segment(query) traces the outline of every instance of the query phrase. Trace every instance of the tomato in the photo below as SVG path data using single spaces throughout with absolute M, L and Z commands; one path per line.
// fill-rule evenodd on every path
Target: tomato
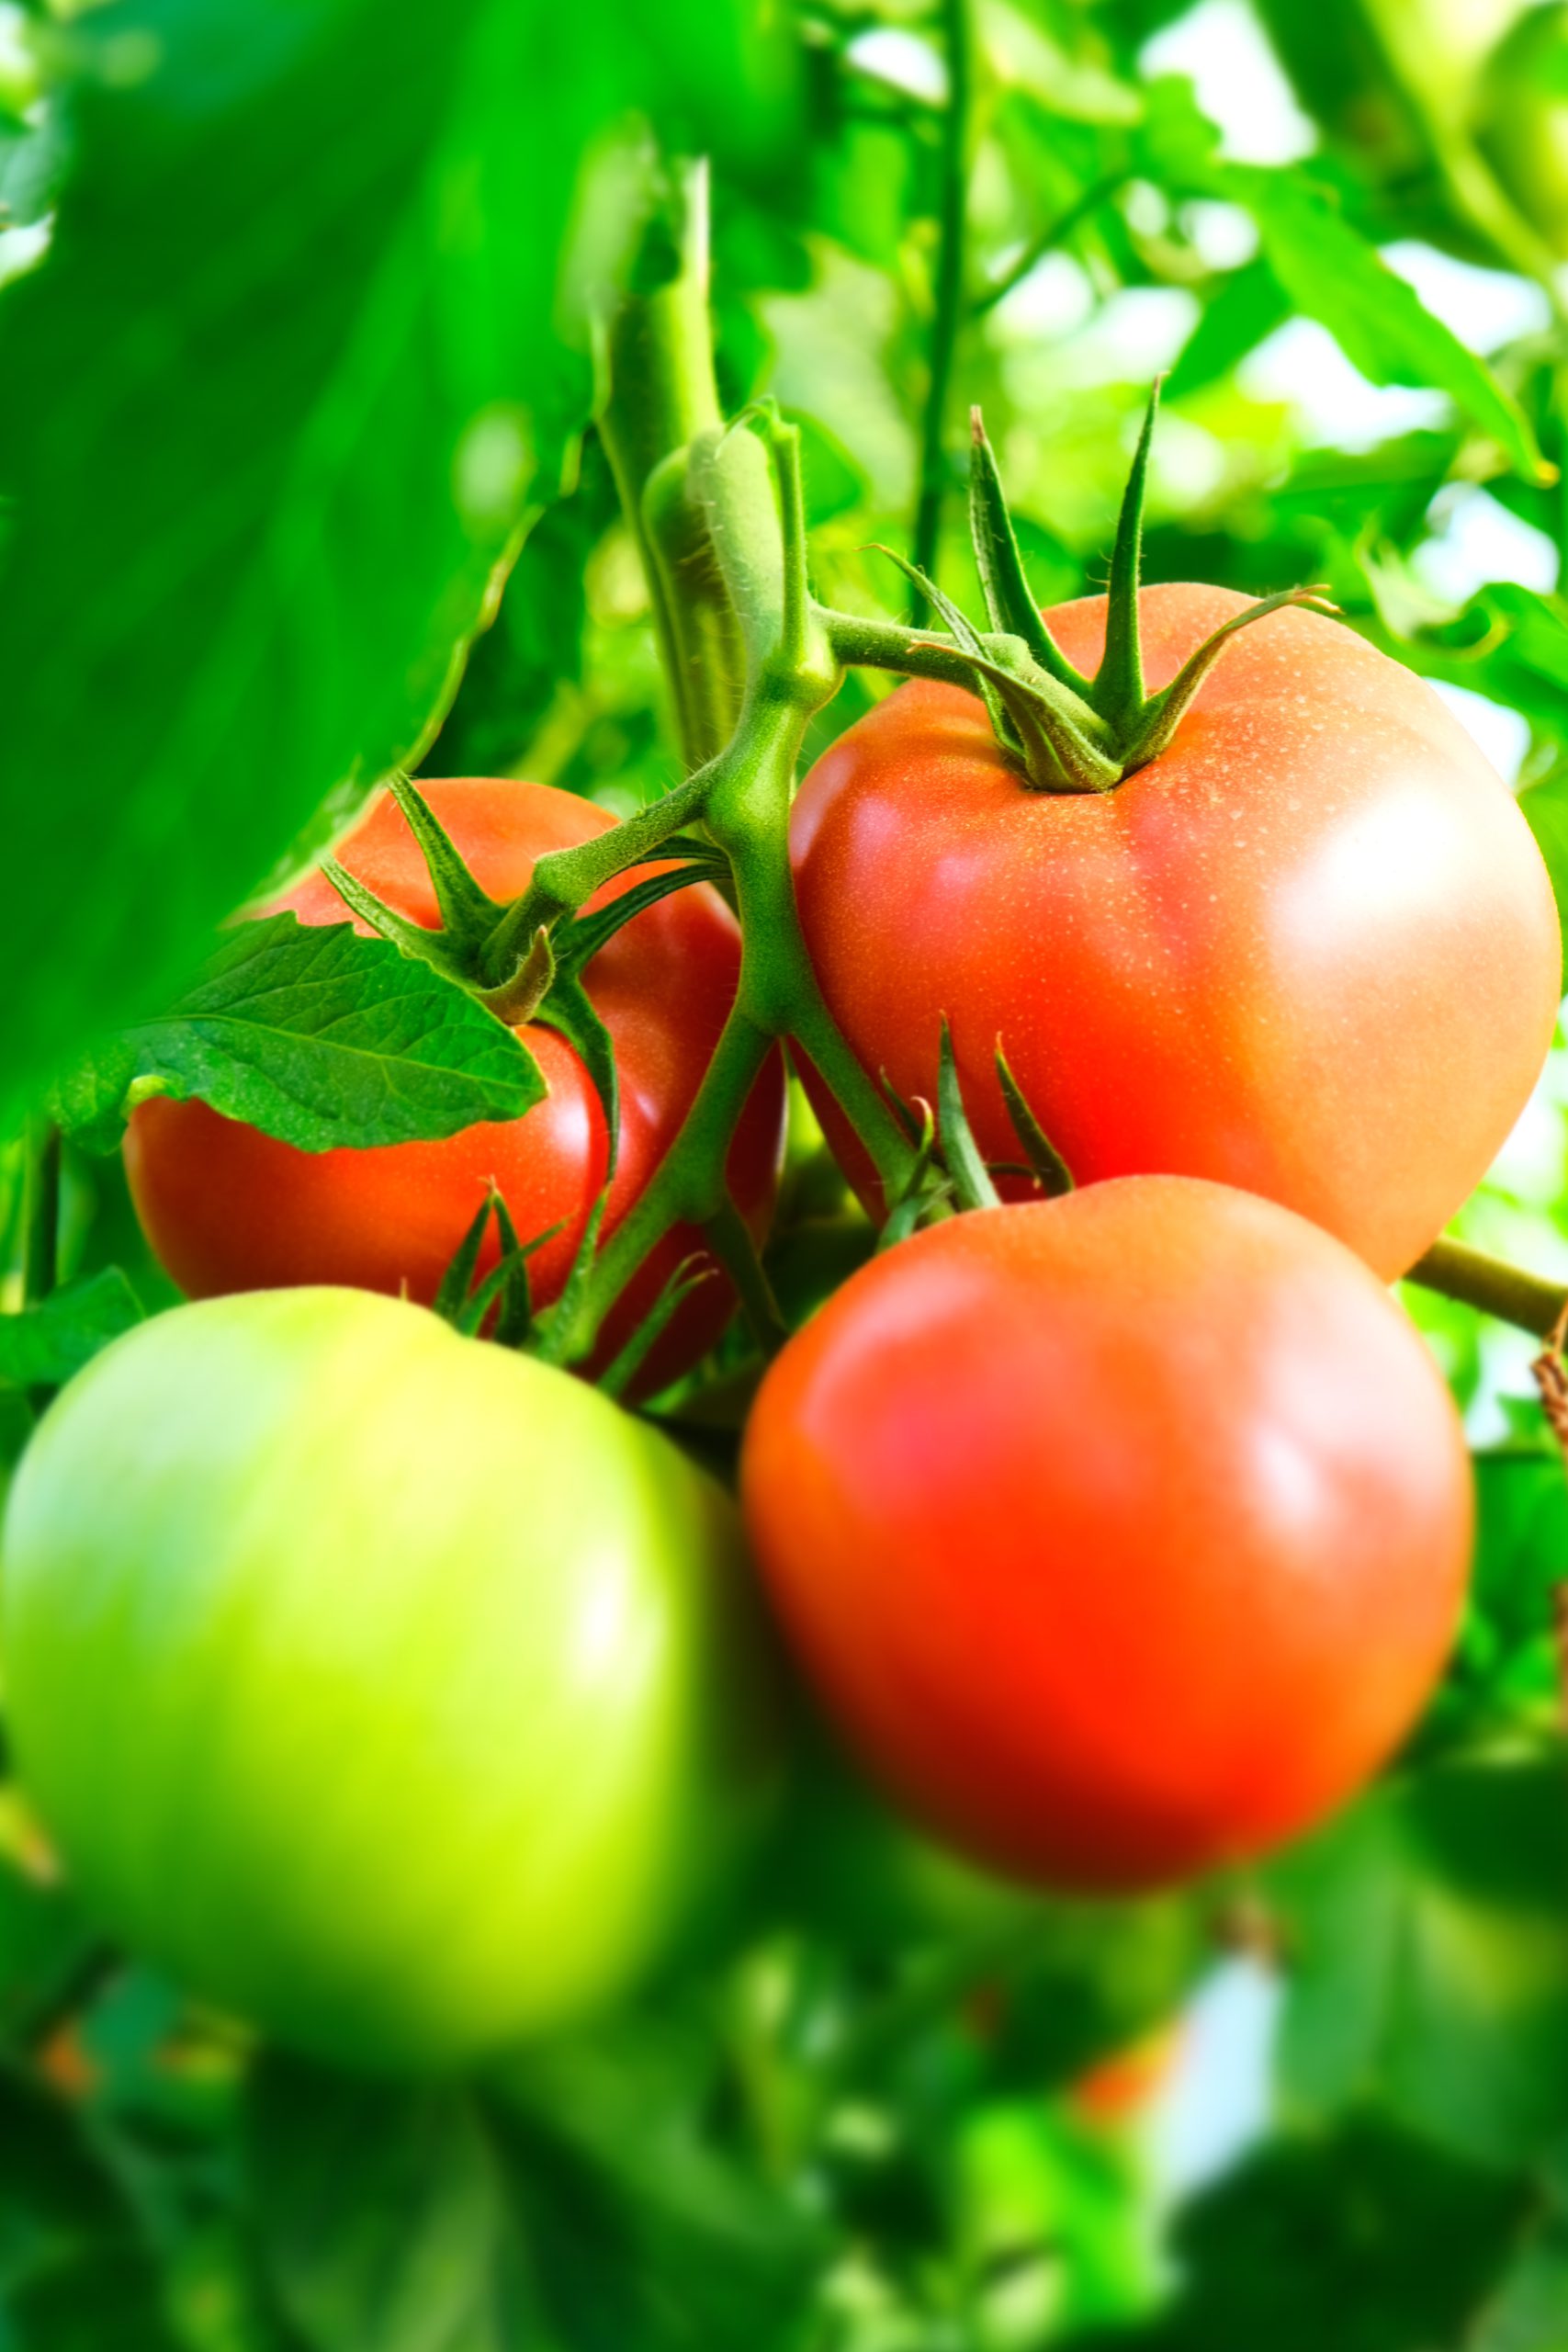
M 557 1297 L 605 1175 L 608 1133 L 598 1099 L 579 1056 L 555 1033 L 535 1023 L 519 1032 L 540 1066 L 549 1093 L 518 1122 L 481 1124 L 444 1140 L 309 1154 L 193 1102 L 151 1100 L 132 1114 L 125 1153 L 132 1194 L 151 1244 L 174 1280 L 196 1298 L 294 1283 L 346 1283 L 428 1302 L 494 1180 L 524 1239 L 560 1224 L 563 1230 L 529 1261 L 536 1304 Z M 606 1238 L 638 1196 L 678 1131 L 710 1057 L 739 981 L 739 930 L 716 891 L 699 884 L 635 916 L 592 960 L 584 983 L 615 1043 L 622 1103 L 622 1144 L 603 1230 Z M 549 787 L 513 780 L 446 779 L 421 786 L 481 885 L 499 900 L 522 893 L 538 855 L 592 838 L 614 821 L 589 802 Z M 338 849 L 342 864 L 402 915 L 434 929 L 440 919 L 425 862 L 397 804 L 383 791 Z M 728 1170 L 735 1202 L 760 1239 L 770 1217 L 782 1146 L 784 1105 L 782 1069 L 775 1059 L 758 1080 L 733 1144 Z M 718 1338 L 734 1303 L 728 1278 L 712 1278 L 686 1300 L 643 1364 L 638 1392 L 648 1394 L 685 1370 Z M 682 1260 L 702 1251 L 699 1235 L 678 1227 L 653 1250 L 610 1315 L 595 1367 L 629 1337 Z M 313 924 L 344 922 L 348 912 L 324 875 L 314 871 L 276 903 Z M 596 909 L 647 876 L 645 867 L 609 885 L 588 903 Z M 479 1271 L 494 1264 L 497 1246 L 491 1232 Z
M 765 1798 L 775 1764 L 766 1653 L 732 1504 L 664 1438 L 562 1372 L 457 1335 L 426 1311 L 361 1292 L 309 1288 L 177 1307 L 115 1342 L 50 1408 L 17 1472 L 5 1523 L 0 1613 L 9 1730 L 26 1784 L 82 1894 L 112 1932 L 209 1999 L 311 2052 L 375 2070 L 457 2067 L 611 2001 L 657 1961 L 722 1885 Z
M 764 1378 L 744 1445 L 742 1498 L 765 1578 L 818 1695 L 861 1760 L 922 1825 L 976 1861 L 1043 1886 L 1095 1892 L 1155 1888 L 1272 1847 L 1347 1798 L 1405 1734 L 1441 1667 L 1460 1605 L 1472 1525 L 1468 1461 L 1453 1403 L 1413 1327 L 1342 1244 L 1271 1203 L 1190 1178 L 1118 1180 L 1054 1201 L 970 1214 L 928 1229 L 864 1267 L 787 1346 Z
M 1558 3 L 1528 10 L 1497 45 L 1475 85 L 1474 129 L 1482 150 L 1510 198 L 1559 256 L 1568 254 L 1568 6 Z
M 1411 1265 L 1477 1183 L 1524 1104 L 1546 1054 L 1559 1001 L 1561 944 L 1551 888 L 1532 836 L 1506 787 L 1427 685 L 1326 617 L 1288 609 L 1232 639 L 1164 754 L 1103 796 L 1032 790 L 1002 757 L 979 702 L 956 687 L 906 684 L 829 748 L 801 789 L 792 832 L 802 923 L 828 1001 L 867 1070 L 935 1103 L 941 1015 L 948 1015 L 964 1092 L 982 1150 L 996 1162 L 1020 1159 L 993 1067 L 998 1037 L 1034 1113 L 1080 1182 L 1142 1171 L 1195 1174 L 1269 1195 L 1328 1227 L 1390 1279 Z M 1245 601 L 1222 589 L 1169 585 L 1143 592 L 1141 612 L 1150 685 L 1168 683 L 1190 650 Z M 1092 672 L 1103 642 L 1104 600 L 1091 598 L 1048 616 L 1067 657 Z M 813 1098 L 841 1157 L 869 1198 L 870 1169 L 818 1084 Z

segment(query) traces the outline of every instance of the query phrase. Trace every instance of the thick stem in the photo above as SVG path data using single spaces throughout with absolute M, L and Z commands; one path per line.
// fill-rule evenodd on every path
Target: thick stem
M 689 498 L 681 454 L 696 436 L 721 424 L 707 314 L 707 182 L 705 164 L 679 167 L 667 208 L 651 222 L 645 244 L 644 276 L 670 273 L 648 290 L 633 290 L 620 304 L 609 334 L 610 396 L 598 425 L 649 585 L 683 753 L 694 770 L 716 755 L 730 737 L 741 704 L 744 673 L 734 621 L 700 509 Z
M 818 608 L 836 661 L 846 666 L 874 667 L 904 675 L 931 678 L 976 692 L 974 665 L 949 638 L 910 632 L 903 625 Z
M 838 1031 L 823 999 L 800 931 L 789 859 L 788 818 L 795 768 L 807 719 L 825 696 L 822 681 L 808 669 L 798 676 L 764 677 L 725 759 L 715 764 L 703 809 L 710 833 L 730 858 L 743 943 L 738 995 L 694 1102 L 671 1149 L 646 1189 L 600 1253 L 569 1340 L 569 1361 L 589 1353 L 606 1312 L 658 1241 L 676 1224 L 690 1223 L 714 1233 L 720 1248 L 732 1236 L 727 1173 L 729 1145 L 752 1085 L 774 1040 L 792 1035 L 810 1057 L 851 1118 L 886 1184 L 896 1190 L 914 1154 L 908 1139 Z M 776 1338 L 777 1309 L 741 1290 L 764 1346 Z
M 956 347 L 964 313 L 965 266 L 965 224 L 975 63 L 971 0 L 942 0 L 949 87 L 942 145 L 939 233 L 928 386 L 922 420 L 918 498 L 913 535 L 913 563 L 918 570 L 935 574 L 945 484 L 944 432 Z M 913 610 L 919 616 L 918 590 Z
M 1540 1337 L 1550 1335 L 1568 1303 L 1568 1288 L 1525 1271 L 1488 1252 L 1448 1238 L 1439 1238 L 1410 1270 L 1406 1279 Z
M 52 1294 L 58 1279 L 62 1141 L 60 1129 L 52 1121 L 44 1121 L 30 1135 L 25 1193 L 22 1280 L 24 1305 L 37 1305 Z

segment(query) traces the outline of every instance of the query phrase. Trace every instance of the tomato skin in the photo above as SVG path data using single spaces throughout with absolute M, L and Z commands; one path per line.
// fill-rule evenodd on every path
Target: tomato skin
M 778 1610 L 827 1712 L 865 1765 L 921 1824 L 976 1861 L 1051 1888 L 1101 1892 L 1155 1888 L 1269 1848 L 1344 1801 L 1405 1734 L 1442 1665 L 1461 1601 L 1471 1534 L 1469 1465 L 1454 1407 L 1419 1339 L 1364 1266 L 1323 1231 L 1265 1201 L 1188 1178 L 1116 1180 L 1056 1201 L 967 1215 L 923 1232 L 859 1272 L 779 1356 L 762 1383 L 744 1447 L 741 1485 L 750 1532 Z
M 768 1656 L 732 1504 L 667 1441 L 581 1382 L 510 1351 L 461 1340 L 428 1312 L 362 1292 L 320 1289 L 262 1293 L 173 1309 L 111 1346 L 50 1408 L 21 1464 L 7 1505 L 0 1605 L 9 1726 L 25 1781 L 83 1894 L 114 1933 L 209 1999 L 334 2063 L 394 2073 L 443 2072 L 596 2009 L 637 1981 L 719 1888 L 764 1809 L 776 1763 Z
M 563 1230 L 529 1261 L 536 1305 L 558 1296 L 605 1174 L 608 1134 L 596 1094 L 576 1053 L 555 1033 L 533 1023 L 519 1033 L 538 1062 L 549 1093 L 518 1122 L 481 1124 L 444 1140 L 310 1154 L 220 1116 L 204 1103 L 153 1100 L 137 1108 L 127 1136 L 126 1161 L 135 1205 L 157 1257 L 184 1291 L 197 1298 L 297 1283 L 345 1283 L 428 1302 L 494 1180 L 524 1239 L 560 1223 Z M 701 884 L 677 893 L 630 921 L 588 966 L 586 986 L 615 1041 L 622 1099 L 622 1146 L 603 1231 L 607 1238 L 642 1191 L 680 1126 L 716 1044 L 739 976 L 739 926 L 716 891 Z M 521 893 L 539 855 L 593 838 L 614 820 L 574 795 L 515 780 L 447 779 L 421 786 L 482 886 L 500 900 Z M 433 929 L 440 919 L 427 868 L 400 810 L 381 792 L 337 852 L 344 865 L 399 912 Z M 737 1132 L 728 1167 L 735 1201 L 760 1240 L 771 1216 L 782 1146 L 784 1102 L 782 1068 L 776 1058 L 760 1078 Z M 683 1304 L 643 1365 L 637 1393 L 651 1393 L 694 1363 L 719 1336 L 735 1302 L 728 1277 L 714 1275 Z M 652 1306 L 668 1277 L 703 1245 L 694 1229 L 679 1227 L 658 1245 L 613 1309 L 591 1369 L 603 1368 Z M 276 903 L 310 923 L 343 922 L 348 911 L 324 876 L 314 870 Z M 641 867 L 589 900 L 597 909 L 647 876 Z M 479 1262 L 481 1275 L 496 1261 L 493 1230 Z
M 953 687 L 906 684 L 829 749 L 802 786 L 791 835 L 803 928 L 829 1003 L 866 1069 L 935 1103 L 940 1017 L 948 1015 L 966 1105 L 987 1159 L 1019 1159 L 992 1060 L 998 1035 L 1031 1106 L 1080 1183 L 1141 1171 L 1194 1174 L 1266 1194 L 1324 1225 L 1390 1279 L 1411 1266 L 1480 1180 L 1527 1100 L 1551 1042 L 1560 991 L 1562 949 L 1550 883 L 1528 827 L 1503 783 L 1427 684 L 1326 617 L 1290 609 L 1235 637 L 1164 754 L 1105 796 L 1033 792 L 1002 760 L 978 700 Z M 1200 639 L 1246 601 L 1222 589 L 1170 585 L 1144 591 L 1141 608 L 1150 688 L 1166 683 Z M 1104 599 L 1065 605 L 1048 617 L 1069 657 L 1092 671 L 1103 639 Z M 812 1101 L 863 1196 L 875 1199 L 868 1164 L 818 1082 Z

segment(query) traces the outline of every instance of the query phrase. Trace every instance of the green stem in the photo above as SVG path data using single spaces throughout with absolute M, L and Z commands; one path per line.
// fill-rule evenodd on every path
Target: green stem
M 1568 1302 L 1568 1288 L 1519 1268 L 1493 1254 L 1445 1237 L 1438 1239 L 1410 1270 L 1405 1279 L 1542 1338 L 1551 1334 Z
M 30 1136 L 24 1204 L 23 1305 L 38 1305 L 53 1292 L 58 1279 L 62 1141 L 59 1128 L 52 1121 L 43 1121 Z
M 935 574 L 945 486 L 944 429 L 956 348 L 964 307 L 965 226 L 975 62 L 971 0 L 942 0 L 949 86 L 942 144 L 939 235 L 928 387 L 922 420 L 918 498 L 913 534 L 913 561 L 917 570 Z
M 818 617 L 825 628 L 834 657 L 841 665 L 878 668 L 902 675 L 930 678 L 976 691 L 974 665 L 949 638 L 910 631 L 900 624 L 859 616 L 818 607 Z
M 572 915 L 605 883 L 654 855 L 665 841 L 699 818 L 718 763 L 715 760 L 621 824 L 569 849 L 550 853 L 536 863 L 526 891 L 509 909 L 485 945 L 486 969 L 495 986 L 513 969 L 538 929 Z
M 654 1246 L 676 1224 L 691 1223 L 716 1235 L 719 1247 L 730 1234 L 727 1166 L 731 1139 L 753 1084 L 775 1039 L 793 1036 L 811 1057 L 863 1139 L 886 1183 L 896 1190 L 914 1154 L 906 1136 L 842 1038 L 824 1001 L 800 931 L 789 857 L 789 806 L 795 771 L 807 720 L 826 695 L 823 677 L 809 662 L 798 671 L 767 671 L 761 679 L 732 746 L 710 776 L 704 810 L 709 831 L 731 861 L 742 939 L 741 970 L 737 996 L 701 1086 L 676 1139 L 647 1188 L 600 1252 L 570 1338 L 568 1361 L 589 1353 L 604 1317 Z M 746 1303 L 765 1346 L 783 1327 L 774 1306 L 759 1294 Z
M 645 290 L 633 289 L 618 308 L 609 336 L 610 395 L 598 425 L 649 585 L 682 749 L 693 769 L 714 758 L 728 741 L 739 711 L 745 674 L 734 622 L 700 508 L 689 497 L 682 453 L 694 439 L 721 424 L 707 314 L 707 184 L 705 164 L 690 163 L 676 171 L 666 207 L 649 222 L 640 274 L 654 282 Z
M 728 1194 L 718 1210 L 705 1227 L 706 1240 L 729 1274 L 753 1335 L 765 1356 L 775 1354 L 790 1334 L 746 1222 Z

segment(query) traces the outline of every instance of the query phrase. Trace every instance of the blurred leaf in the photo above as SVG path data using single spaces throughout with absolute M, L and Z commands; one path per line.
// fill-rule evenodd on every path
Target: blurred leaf
M 251 2161 L 267 2272 L 284 2311 L 319 2352 L 703 2352 L 721 2345 L 768 2352 L 789 2321 L 788 2292 L 800 2290 L 802 2226 L 663 2125 L 663 2074 L 647 2075 L 612 2037 L 606 2053 L 566 2048 L 529 2064 L 526 2089 L 485 2110 L 461 2090 L 392 2090 L 344 2081 L 288 2060 L 267 2059 L 252 2091 Z
M 1540 479 L 1544 464 L 1526 413 L 1484 362 L 1470 351 L 1348 223 L 1342 213 L 1297 173 L 1231 166 L 1225 179 L 1257 220 L 1268 262 L 1296 310 L 1327 326 L 1353 364 L 1374 383 L 1427 386 L 1446 392 L 1478 428 L 1499 445 L 1518 472 Z
M 1358 2119 L 1321 2141 L 1282 2141 L 1198 2200 L 1179 2224 L 1176 2252 L 1182 2287 L 1170 2314 L 1138 2334 L 1071 2338 L 1075 2352 L 1135 2343 L 1141 2352 L 1436 2352 L 1471 2344 L 1470 2325 L 1484 2306 L 1532 2205 L 1530 2184 L 1459 2163 L 1374 2121 Z
M 0 2074 L 0 2339 L 17 2352 L 179 2352 L 151 2252 L 141 2240 L 133 2210 L 76 2117 L 59 2100 L 9 2074 Z
M 39 1304 L 0 1318 L 0 1384 L 20 1388 L 61 1385 L 104 1347 L 142 1319 L 143 1311 L 123 1273 L 115 1267 L 62 1286 Z
M 1476 1686 L 1498 1707 L 1520 1704 L 1540 1713 L 1556 1710 L 1562 1701 L 1563 1679 L 1558 1632 L 1558 1595 L 1568 1589 L 1568 1480 L 1560 1449 L 1547 1436 L 1538 1447 L 1517 1446 L 1479 1455 L 1474 1462 L 1479 1521 L 1470 1598 L 1456 1679 L 1461 1703 L 1469 1695 L 1466 1684 Z
M 1286 319 L 1292 306 L 1272 268 L 1265 260 L 1256 259 L 1223 278 L 1181 351 L 1168 379 L 1167 398 L 1174 400 L 1200 390 L 1222 377 Z
M 318 2352 L 514 2352 L 525 2343 L 556 2352 L 548 2335 L 535 2335 L 525 2261 L 490 2138 L 470 2098 L 460 2090 L 398 2090 L 352 2082 L 274 2056 L 258 2069 L 251 2098 L 250 2161 L 256 2224 L 265 2277 L 288 2319 Z
M 1473 2160 L 1501 2165 L 1534 2161 L 1568 2128 L 1568 1766 L 1556 1749 L 1543 1756 L 1440 1763 L 1379 1788 L 1328 1830 L 1288 1857 L 1273 1874 L 1287 1924 L 1290 1962 L 1280 2053 L 1280 2095 L 1292 2115 L 1321 2121 L 1371 2103 L 1404 2127 Z
M 1540 2179 L 1534 2211 L 1529 2216 L 1506 2271 L 1464 2341 L 1464 2352 L 1563 2352 L 1568 2344 L 1568 2162 L 1560 2151 Z
M 582 154 L 633 104 L 711 127 L 732 153 L 766 144 L 768 125 L 750 70 L 757 17 L 738 0 L 559 8 L 537 0 L 454 0 L 434 11 L 405 0 L 124 0 L 73 19 L 70 106 L 76 157 L 48 263 L 0 299 L 0 468 L 9 499 L 0 681 L 7 741 L 1 817 L 11 892 L 0 969 L 6 1087 L 39 1078 L 92 1032 L 150 1010 L 212 922 L 241 899 L 333 787 L 415 759 L 526 520 L 553 493 L 592 393 L 587 347 L 567 349 L 557 328 L 558 281 Z M 616 262 L 620 217 L 637 179 L 624 171 L 601 182 L 592 209 L 597 274 Z
M 358 937 L 349 924 L 310 927 L 287 912 L 240 925 L 224 934 L 202 973 L 161 1019 L 141 1023 L 73 1071 L 56 1092 L 60 1122 L 90 1148 L 113 1149 L 129 1090 L 204 1100 L 218 1111 L 309 1151 L 366 1148 L 450 1135 L 481 1121 L 516 1119 L 544 1096 L 544 1080 L 516 1035 L 465 991 L 382 941 Z
M 790 2343 L 826 2249 L 818 2225 L 705 2137 L 700 2095 L 709 2087 L 713 2061 L 706 2037 L 659 2031 L 635 2021 L 527 2057 L 508 2076 L 500 2129 L 511 2158 L 513 2192 L 531 2222 L 539 2279 L 571 2352 L 618 2352 L 628 2343 L 651 2352 L 734 2345 L 760 2352 Z
M 69 1985 L 93 1945 L 96 1938 L 66 1892 L 56 1883 L 26 1876 L 9 1855 L 0 1855 L 0 2038 L 8 2041 L 19 2033 L 30 2031 L 39 2017 Z

